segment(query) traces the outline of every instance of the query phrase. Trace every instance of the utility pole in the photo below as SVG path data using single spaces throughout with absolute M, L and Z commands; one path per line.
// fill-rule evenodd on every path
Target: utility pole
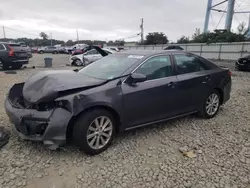
M 77 38 L 77 44 L 79 44 L 79 39 L 78 30 L 76 30 Z
M 225 29 L 228 31 L 232 30 L 231 29 L 232 22 L 234 13 L 235 0 L 228 0 L 228 7 L 226 19 L 225 25 Z
M 206 14 L 204 28 L 204 33 L 207 33 L 208 32 L 208 28 L 209 22 L 211 11 L 212 4 L 212 0 L 208 0 Z
M 6 38 L 4 25 L 2 28 L 3 29 L 3 33 L 4 39 Z
M 52 45 L 52 33 L 50 33 L 51 35 L 51 47 Z
M 249 15 L 249 19 L 248 26 L 248 30 L 246 35 L 249 39 L 250 37 L 250 13 Z
M 144 42 L 144 32 L 143 21 L 143 17 L 141 20 L 140 30 L 141 28 L 141 44 L 145 43 Z

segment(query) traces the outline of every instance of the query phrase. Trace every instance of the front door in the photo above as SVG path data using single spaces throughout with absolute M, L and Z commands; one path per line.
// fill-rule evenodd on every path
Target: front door
M 159 55 L 151 58 L 134 71 L 137 73 L 143 74 L 147 76 L 147 81 L 139 83 L 135 85 L 131 85 L 126 82 L 122 84 L 123 100 L 124 111 L 123 113 L 125 122 L 128 127 L 146 123 L 159 120 L 168 117 L 175 115 L 176 111 L 175 104 L 176 100 L 175 100 L 177 92 L 176 87 L 177 77 L 173 73 L 173 69 L 171 61 L 169 56 L 165 55 Z

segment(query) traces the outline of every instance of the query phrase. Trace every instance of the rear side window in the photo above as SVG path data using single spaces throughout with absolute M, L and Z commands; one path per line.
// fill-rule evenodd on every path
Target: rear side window
M 147 80 L 152 80 L 161 78 L 168 77 L 173 75 L 172 67 L 170 57 L 168 56 L 156 56 L 158 57 L 153 57 L 145 62 L 145 63 L 134 72 L 138 73 L 143 74 L 146 76 L 147 76 Z
M 5 48 L 3 44 L 0 44 L 0 50 L 5 50 Z
M 197 72 L 201 71 L 206 70 L 208 69 L 199 58 L 193 55 L 187 54 L 175 54 L 174 57 L 176 61 L 177 68 L 178 74 L 184 74 L 188 73 Z
M 93 50 L 92 50 L 86 53 L 88 54 L 85 55 L 91 55 L 98 54 L 98 53 L 95 49 Z

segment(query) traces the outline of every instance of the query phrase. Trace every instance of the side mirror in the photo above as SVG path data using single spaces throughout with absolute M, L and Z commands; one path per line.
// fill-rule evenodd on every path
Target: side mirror
M 134 73 L 130 75 L 127 81 L 129 83 L 133 84 L 146 81 L 147 79 L 148 78 L 144 75 L 139 73 Z

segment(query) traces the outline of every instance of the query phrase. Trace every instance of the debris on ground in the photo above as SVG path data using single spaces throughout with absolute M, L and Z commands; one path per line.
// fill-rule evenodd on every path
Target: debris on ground
M 182 147 L 180 147 L 179 150 L 181 153 L 187 152 L 188 151 L 188 147 L 186 146 Z
M 186 151 L 188 152 L 183 152 L 182 154 L 187 157 L 190 158 L 195 158 L 197 155 L 192 151 Z
M 6 128 L 0 127 L 0 149 L 8 143 L 10 136 L 10 132 L 5 129 Z

